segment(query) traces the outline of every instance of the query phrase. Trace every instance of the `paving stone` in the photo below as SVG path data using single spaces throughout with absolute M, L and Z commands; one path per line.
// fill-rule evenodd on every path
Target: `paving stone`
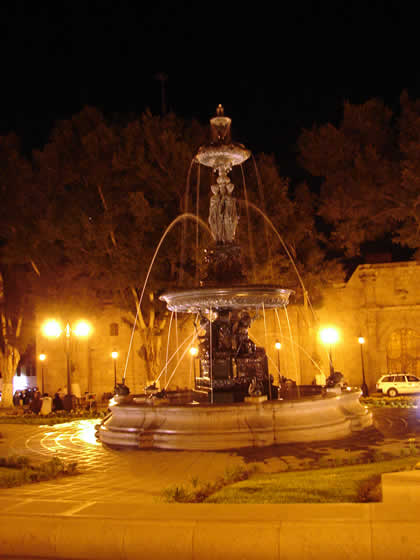
M 344 441 L 303 444 L 220 452 L 140 450 L 115 450 L 104 447 L 94 439 L 94 427 L 98 420 L 77 421 L 56 426 L 10 425 L 4 424 L 0 428 L 3 437 L 0 441 L 0 455 L 29 455 L 32 460 L 41 462 L 57 457 L 65 461 L 76 461 L 82 473 L 78 476 L 1 490 L 0 512 L 12 500 L 43 500 L 47 503 L 55 500 L 58 492 L 61 500 L 74 500 L 78 503 L 90 502 L 109 503 L 116 501 L 135 504 L 159 502 L 163 488 L 176 484 L 188 483 L 193 477 L 203 481 L 212 480 L 234 466 L 260 465 L 265 472 L 280 472 L 284 470 L 307 468 L 321 459 L 324 465 L 328 460 L 339 462 L 362 455 L 369 450 L 399 456 L 400 451 L 414 431 L 416 442 L 420 442 L 420 425 L 414 417 L 407 424 L 405 433 L 399 416 L 394 411 L 390 415 L 380 412 L 378 423 L 391 428 L 390 438 L 376 430 L 358 434 Z

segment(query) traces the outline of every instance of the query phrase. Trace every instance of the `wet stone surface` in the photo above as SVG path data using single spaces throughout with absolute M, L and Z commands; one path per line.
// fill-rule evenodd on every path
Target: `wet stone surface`
M 127 503 L 156 503 L 160 501 L 162 489 L 174 484 L 189 483 L 191 479 L 212 480 L 225 472 L 228 466 L 257 464 L 263 472 L 276 472 L 351 462 L 354 458 L 380 452 L 385 456 L 400 456 L 401 450 L 409 444 L 408 440 L 420 446 L 420 423 L 416 409 L 378 409 L 374 412 L 374 427 L 362 433 L 355 433 L 351 438 L 325 443 L 295 444 L 217 452 L 111 449 L 101 445 L 94 437 L 94 427 L 98 420 L 87 420 L 52 426 L 14 425 L 1 424 L 0 456 L 15 455 L 29 455 L 34 461 L 44 461 L 54 457 L 69 461 L 76 461 L 82 474 L 53 481 L 25 485 L 17 488 L 2 489 L 0 495 L 7 507 L 17 507 L 18 503 L 28 503 L 32 500 L 68 500 L 70 509 L 77 506 L 79 502 L 84 504 L 100 502 L 106 503 L 119 501 Z

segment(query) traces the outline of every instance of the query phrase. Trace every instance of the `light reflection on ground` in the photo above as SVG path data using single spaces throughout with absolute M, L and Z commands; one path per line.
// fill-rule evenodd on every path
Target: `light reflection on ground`
M 89 420 L 79 421 L 76 434 L 72 438 L 76 438 L 81 440 L 87 443 L 98 446 L 100 443 L 95 436 L 95 426 L 98 422 L 98 419 L 93 422 Z
M 38 427 L 45 429 L 47 427 L 55 431 L 49 431 L 44 434 L 41 440 L 41 447 L 50 452 L 56 452 L 67 447 L 61 440 L 64 438 L 69 439 L 72 444 L 77 444 L 77 440 L 90 445 L 99 446 L 100 443 L 95 436 L 95 426 L 99 421 L 98 419 L 78 420 L 70 422 L 56 424 L 51 426 L 42 425 Z M 65 434 L 62 433 L 64 429 Z

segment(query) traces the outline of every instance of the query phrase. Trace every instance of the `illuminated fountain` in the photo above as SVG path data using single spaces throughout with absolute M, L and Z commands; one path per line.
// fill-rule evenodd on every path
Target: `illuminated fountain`
M 216 116 L 211 121 L 212 140 L 210 144 L 201 148 L 195 157 L 197 162 L 212 169 L 217 179 L 211 189 L 209 222 L 214 244 L 205 251 L 205 274 L 197 288 L 172 291 L 161 296 L 171 312 L 192 313 L 199 317 L 196 326 L 199 349 L 200 372 L 195 381 L 195 390 L 206 396 L 205 402 L 176 405 L 165 399 L 147 399 L 126 394 L 118 397 L 111 414 L 100 426 L 97 436 L 108 445 L 179 449 L 225 449 L 276 444 L 286 442 L 326 440 L 341 438 L 371 425 L 371 415 L 359 403 L 360 391 L 348 391 L 338 394 L 319 393 L 293 400 L 279 400 L 278 387 L 274 386 L 269 371 L 265 349 L 257 346 L 249 337 L 248 330 L 260 310 L 286 307 L 293 291 L 278 286 L 264 285 L 249 285 L 242 269 L 240 247 L 235 242 L 238 215 L 229 174 L 233 166 L 241 164 L 251 156 L 245 147 L 230 141 L 230 120 L 219 105 Z

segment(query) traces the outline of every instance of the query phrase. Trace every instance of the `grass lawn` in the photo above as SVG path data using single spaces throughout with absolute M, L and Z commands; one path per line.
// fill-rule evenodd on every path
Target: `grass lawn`
M 380 501 L 381 497 L 380 477 L 381 473 L 394 472 L 407 469 L 411 470 L 418 461 L 418 457 L 405 457 L 381 462 L 314 470 L 286 472 L 277 474 L 256 474 L 250 478 L 225 487 L 205 499 L 205 503 L 252 503 L 256 504 L 273 503 L 326 503 Z

